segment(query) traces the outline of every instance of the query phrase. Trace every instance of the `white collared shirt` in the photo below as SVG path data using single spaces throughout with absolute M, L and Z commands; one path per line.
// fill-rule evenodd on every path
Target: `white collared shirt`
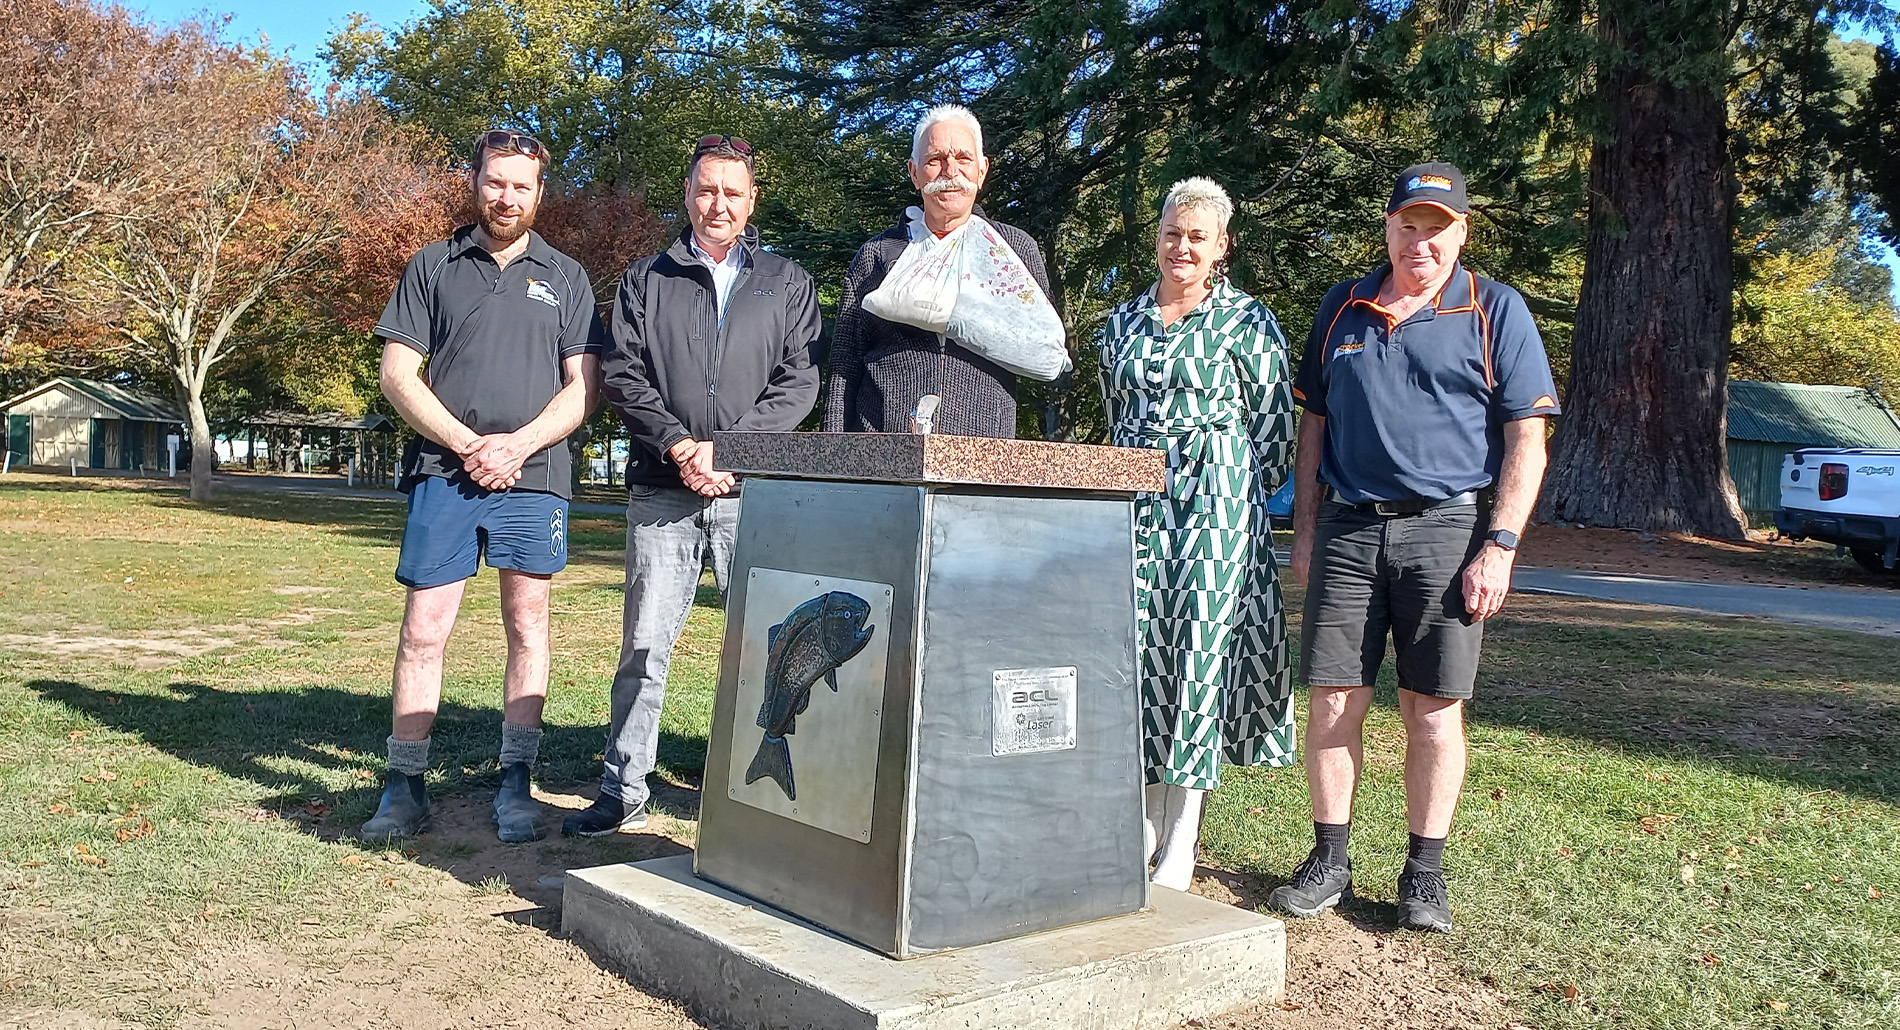
M 692 253 L 711 269 L 719 312 L 722 321 L 733 284 L 747 261 L 746 249 L 741 241 L 735 239 L 724 260 L 716 262 L 699 246 L 695 232 L 689 236 L 689 246 Z

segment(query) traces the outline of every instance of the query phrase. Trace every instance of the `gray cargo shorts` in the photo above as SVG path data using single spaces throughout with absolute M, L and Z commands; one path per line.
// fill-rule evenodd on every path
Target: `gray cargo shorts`
M 1407 516 L 1383 516 L 1346 504 L 1327 500 L 1319 513 L 1301 632 L 1302 681 L 1312 687 L 1349 687 L 1373 684 L 1385 654 L 1387 633 L 1393 639 L 1400 688 L 1440 698 L 1466 699 L 1472 696 L 1483 637 L 1483 623 L 1472 620 L 1465 608 L 1461 574 L 1483 545 L 1486 519 L 1477 504 L 1450 505 Z

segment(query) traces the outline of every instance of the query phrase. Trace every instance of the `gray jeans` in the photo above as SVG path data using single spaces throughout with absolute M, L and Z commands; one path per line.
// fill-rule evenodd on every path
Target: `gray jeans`
M 617 797 L 630 809 L 644 804 L 650 794 L 645 779 L 655 768 L 661 711 L 670 659 L 695 594 L 703 567 L 709 559 L 722 597 L 726 593 L 740 505 L 737 495 L 708 500 L 684 488 L 631 486 L 627 511 L 626 582 L 623 612 L 623 641 L 611 695 L 611 721 L 606 742 L 602 793 Z

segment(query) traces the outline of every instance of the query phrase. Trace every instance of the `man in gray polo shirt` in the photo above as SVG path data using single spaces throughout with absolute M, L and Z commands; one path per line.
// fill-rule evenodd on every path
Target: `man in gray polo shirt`
M 812 410 L 818 390 L 820 313 L 812 279 L 799 265 L 760 247 L 757 231 L 748 224 L 757 197 L 752 146 L 742 138 L 715 134 L 699 139 L 689 167 L 684 199 L 689 226 L 664 252 L 634 261 L 622 278 L 611 314 L 611 340 L 603 361 L 604 390 L 631 433 L 622 649 L 614 682 L 601 792 L 589 808 L 562 823 L 566 836 L 596 836 L 644 826 L 648 775 L 654 768 L 668 664 L 706 563 L 710 562 L 720 591 L 725 593 L 740 503 L 738 481 L 715 467 L 711 435 L 720 430 L 791 431 Z
M 364 840 L 384 841 L 428 830 L 432 815 L 423 776 L 441 690 L 444 651 L 467 583 L 483 557 L 498 573 L 507 646 L 500 762 L 502 778 L 493 809 L 498 836 L 509 843 L 545 836 L 529 787 L 549 674 L 549 593 L 551 576 L 565 566 L 572 463 L 566 441 L 597 403 L 602 335 L 591 286 L 582 267 L 531 231 L 550 158 L 534 138 L 496 129 L 475 139 L 469 188 L 480 221 L 418 252 L 410 261 L 375 331 L 385 340 L 381 374 L 383 393 L 420 437 L 405 458 L 403 479 L 410 507 L 395 578 L 409 588 L 393 682 L 393 732 L 388 739 L 389 773 L 378 811 L 361 829 Z
M 1519 293 L 1461 266 L 1469 208 L 1463 174 L 1449 164 L 1417 165 L 1400 174 L 1386 211 L 1387 263 L 1364 278 L 1337 284 L 1321 304 L 1293 390 L 1304 411 L 1299 431 L 1292 571 L 1307 589 L 1302 632 L 1302 676 L 1312 690 L 1305 756 L 1317 843 L 1288 884 L 1273 891 L 1269 903 L 1295 916 L 1311 917 L 1351 896 L 1352 875 L 1347 850 L 1353 801 L 1363 760 L 1363 728 L 1389 631 L 1396 651 L 1400 711 L 1406 732 L 1405 779 L 1410 847 L 1397 889 L 1400 926 L 1446 933 L 1453 927 L 1441 860 L 1466 771 L 1462 702 L 1473 694 L 1485 619 L 1499 612 L 1509 589 L 1517 542 L 1533 506 L 1545 467 L 1545 419 L 1559 412 L 1549 365 L 1533 321 Z

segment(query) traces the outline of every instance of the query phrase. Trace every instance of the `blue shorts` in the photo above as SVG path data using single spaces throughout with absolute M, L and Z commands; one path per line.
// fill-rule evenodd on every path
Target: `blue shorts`
M 452 479 L 424 475 L 412 488 L 396 579 L 412 589 L 438 586 L 474 577 L 483 554 L 490 567 L 548 576 L 566 567 L 568 501 L 555 494 L 520 490 L 489 492 L 460 475 Z

